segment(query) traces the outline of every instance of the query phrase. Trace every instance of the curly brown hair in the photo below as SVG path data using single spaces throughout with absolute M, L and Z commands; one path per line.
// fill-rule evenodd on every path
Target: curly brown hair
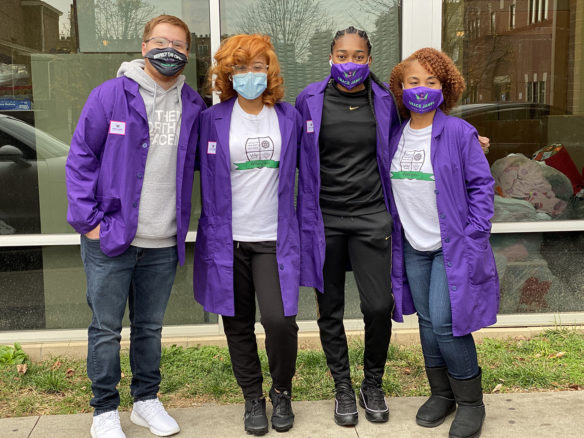
M 237 95 L 231 80 L 233 65 L 246 65 L 257 56 L 264 55 L 269 65 L 267 75 L 267 87 L 262 96 L 263 104 L 272 106 L 284 97 L 283 79 L 280 73 L 280 64 L 269 36 L 257 34 L 240 34 L 228 38 L 223 41 L 214 57 L 215 63 L 209 70 L 207 76 L 208 84 L 213 84 L 210 90 L 218 92 L 221 101 L 227 100 Z
M 402 99 L 402 85 L 405 79 L 404 75 L 409 63 L 416 60 L 429 72 L 437 77 L 441 84 L 444 101 L 439 108 L 446 113 L 455 106 L 465 87 L 465 81 L 450 57 L 443 52 L 432 48 L 423 48 L 416 51 L 393 68 L 389 81 L 390 88 L 394 95 L 401 115 L 405 118 L 410 118 L 410 111 L 404 107 Z

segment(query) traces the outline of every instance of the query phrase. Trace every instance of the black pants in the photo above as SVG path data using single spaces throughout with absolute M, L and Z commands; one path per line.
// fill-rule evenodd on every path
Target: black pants
M 246 400 L 262 397 L 262 374 L 254 329 L 256 310 L 255 300 L 256 296 L 260 310 L 260 321 L 264 328 L 266 336 L 265 345 L 273 387 L 279 391 L 291 391 L 292 381 L 295 371 L 297 352 L 297 335 L 298 329 L 295 316 L 284 316 L 276 255 L 276 241 L 265 242 L 234 242 L 234 281 L 235 317 L 222 316 L 234 374 Z
M 323 215 L 326 240 L 326 253 L 324 267 L 324 293 L 316 292 L 319 313 L 318 319 L 321 341 L 328 365 L 336 385 L 342 382 L 351 383 L 347 340 L 343 323 L 345 300 L 345 270 L 348 263 L 352 266 L 360 298 L 360 309 L 363 314 L 365 330 L 364 373 L 366 379 L 382 379 L 391 335 L 391 317 L 394 305 L 393 295 L 391 291 L 391 235 L 392 221 L 389 213 L 385 212 L 349 217 Z

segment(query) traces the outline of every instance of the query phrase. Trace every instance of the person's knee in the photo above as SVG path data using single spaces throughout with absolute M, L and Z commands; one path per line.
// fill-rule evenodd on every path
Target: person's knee
M 394 306 L 394 299 L 392 295 L 390 295 L 384 299 L 380 300 L 373 300 L 368 303 L 361 303 L 361 310 L 363 314 L 366 318 L 374 319 L 391 317 Z
M 260 321 L 266 332 L 273 334 L 277 336 L 283 336 L 295 333 L 298 331 L 298 327 L 295 321 L 295 317 L 287 317 L 280 315 L 268 314 L 270 315 L 262 315 L 261 319 Z

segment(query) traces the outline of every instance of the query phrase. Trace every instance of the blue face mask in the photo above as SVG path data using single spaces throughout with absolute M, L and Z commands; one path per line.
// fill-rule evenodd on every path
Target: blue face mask
M 232 77 L 233 85 L 234 90 L 242 97 L 249 100 L 253 100 L 259 97 L 267 87 L 267 73 L 259 73 L 249 72 L 245 74 L 237 74 Z

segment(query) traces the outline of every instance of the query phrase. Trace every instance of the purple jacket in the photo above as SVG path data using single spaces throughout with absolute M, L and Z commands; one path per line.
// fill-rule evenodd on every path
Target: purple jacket
M 73 228 L 82 235 L 100 225 L 100 245 L 103 252 L 112 257 L 123 253 L 130 245 L 135 236 L 138 222 L 138 210 L 146 161 L 150 140 L 146 109 L 137 83 L 126 77 L 119 77 L 105 82 L 91 92 L 80 116 L 72 141 L 66 165 L 67 196 L 69 201 L 67 219 Z M 190 218 L 195 155 L 199 116 L 205 105 L 198 93 L 184 83 L 182 90 L 182 117 L 178 147 L 176 180 L 177 248 L 179 262 L 183 265 L 185 256 L 185 240 Z M 109 133 L 111 121 L 119 122 L 117 132 L 123 127 L 125 135 Z
M 234 297 L 232 214 L 232 200 L 230 171 L 231 165 L 229 146 L 229 135 L 231 118 L 235 98 L 213 106 L 202 113 L 197 157 L 200 169 L 202 208 L 198 228 L 194 264 L 194 297 L 207 311 L 228 316 L 235 316 Z M 300 130 L 300 117 L 296 110 L 288 103 L 277 103 L 275 107 L 278 118 L 282 141 L 279 172 L 277 245 L 276 254 L 279 270 L 280 285 L 285 316 L 297 315 L 298 309 L 300 256 L 298 226 L 294 204 L 294 192 Z
M 443 252 L 451 303 L 453 332 L 454 336 L 462 336 L 489 325 L 495 323 L 499 304 L 499 282 L 493 254 L 489 241 L 491 225 L 490 220 L 494 213 L 494 181 L 487 161 L 478 141 L 476 130 L 466 122 L 455 117 L 450 117 L 438 110 L 433 120 L 431 147 L 431 157 L 435 178 L 435 189 Z M 403 313 L 408 314 L 414 311 L 405 271 L 403 257 L 403 231 L 394 202 L 392 191 L 390 203 L 394 226 L 392 236 L 392 281 L 394 293 L 402 296 Z M 404 126 L 392 138 L 390 155 L 393 160 Z
M 323 269 L 325 254 L 325 245 L 324 226 L 319 202 L 320 184 L 320 167 L 319 138 L 325 89 L 330 79 L 330 75 L 322 81 L 308 85 L 296 99 L 296 107 L 302 116 L 303 129 L 301 149 L 298 196 L 298 213 L 300 232 L 301 254 L 301 285 L 315 288 L 322 292 L 324 288 Z M 386 206 L 389 210 L 388 202 L 391 191 L 389 173 L 390 168 L 389 145 L 391 133 L 399 128 L 399 120 L 392 95 L 372 81 L 372 90 L 377 128 L 377 158 Z M 397 305 L 392 317 L 397 321 L 402 321 L 401 308 L 401 298 L 393 293 Z

